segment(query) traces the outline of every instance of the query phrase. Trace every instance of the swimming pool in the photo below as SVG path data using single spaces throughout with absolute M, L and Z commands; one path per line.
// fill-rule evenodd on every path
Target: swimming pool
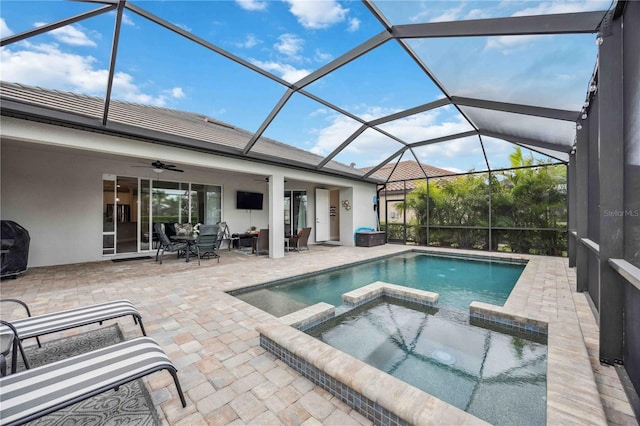
M 306 332 L 314 337 L 440 399 L 493 424 L 500 425 L 544 425 L 546 416 L 546 380 L 547 346 L 516 335 L 510 335 L 470 325 L 467 316 L 456 310 L 427 308 L 385 298 L 342 314 Z
M 416 251 L 393 256 L 361 264 L 314 275 L 299 279 L 276 283 L 255 289 L 237 291 L 232 293 L 236 297 L 278 317 L 283 316 L 319 302 L 325 302 L 338 307 L 342 305 L 342 294 L 376 281 L 380 281 L 440 293 L 439 304 L 459 309 L 467 310 L 470 303 L 474 301 L 503 305 L 521 274 L 525 266 L 525 262 L 489 260 L 463 257 L 445 256 Z

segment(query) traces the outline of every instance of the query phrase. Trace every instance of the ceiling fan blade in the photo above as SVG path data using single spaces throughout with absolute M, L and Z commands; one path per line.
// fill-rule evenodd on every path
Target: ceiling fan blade
M 176 166 L 168 166 L 164 168 L 166 169 L 166 170 L 178 172 L 183 172 L 185 171 L 180 169 L 174 168 Z

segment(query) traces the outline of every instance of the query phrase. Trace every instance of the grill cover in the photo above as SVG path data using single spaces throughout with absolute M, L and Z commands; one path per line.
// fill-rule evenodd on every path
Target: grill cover
M 27 270 L 28 257 L 30 241 L 30 237 L 27 230 L 15 222 L 7 220 L 1 220 L 0 231 L 0 261 L 1 265 L 0 276 L 3 277 L 19 274 Z

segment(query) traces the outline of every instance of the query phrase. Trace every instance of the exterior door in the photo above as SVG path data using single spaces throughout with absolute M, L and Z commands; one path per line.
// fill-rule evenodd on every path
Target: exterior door
M 325 189 L 315 189 L 315 200 L 316 222 L 315 231 L 316 229 L 316 241 L 326 241 L 330 240 L 330 191 Z

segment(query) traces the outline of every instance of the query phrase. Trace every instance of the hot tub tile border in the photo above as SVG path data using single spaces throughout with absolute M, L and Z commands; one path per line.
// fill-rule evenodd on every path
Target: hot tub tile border
M 496 328 L 511 331 L 515 330 L 522 333 L 542 338 L 546 341 L 548 337 L 548 323 L 539 319 L 520 316 L 505 312 L 502 307 L 480 302 L 473 301 L 469 307 L 469 311 L 470 321 L 472 321 L 477 325 L 482 326 L 483 323 Z
M 392 412 L 381 406 L 305 360 L 286 349 L 267 337 L 261 334 L 260 337 L 260 346 L 277 357 L 304 377 L 339 399 L 350 407 L 354 409 L 376 425 L 393 426 L 408 426 L 408 423 Z
M 361 414 L 376 425 L 417 425 L 438 423 L 445 424 L 488 425 L 485 421 L 397 379 L 290 326 L 281 324 L 262 324 L 256 328 L 260 336 L 260 346 L 277 357 L 304 377 L 331 394 Z M 398 394 L 393 397 L 388 394 Z
M 439 294 L 422 290 L 401 286 L 380 281 L 378 281 L 346 293 L 342 294 L 343 303 L 350 308 L 359 307 L 376 299 L 382 297 L 387 297 L 424 306 L 434 308 L 438 306 Z

